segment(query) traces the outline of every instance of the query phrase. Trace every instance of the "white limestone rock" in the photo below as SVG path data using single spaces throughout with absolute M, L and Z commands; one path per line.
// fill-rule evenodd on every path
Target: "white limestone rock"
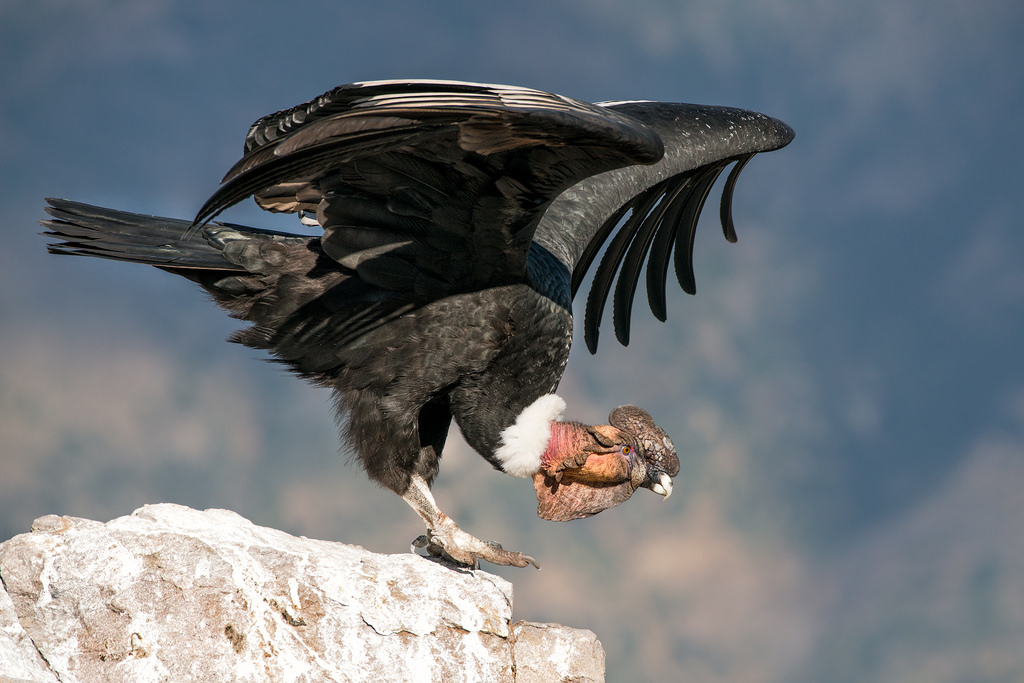
M 38 519 L 31 530 L 0 545 L 0 680 L 81 682 L 104 681 L 603 681 L 604 653 L 594 634 L 554 625 L 511 623 L 512 587 L 506 580 L 482 571 L 458 570 L 415 555 L 379 555 L 354 546 L 302 538 L 258 526 L 226 510 L 197 511 L 174 504 L 150 505 L 105 524 L 76 518 L 49 516 Z
M 593 631 L 572 628 L 560 625 L 520 621 L 512 625 L 515 642 L 514 650 L 517 660 L 516 683 L 547 683 L 551 681 L 571 681 L 575 683 L 603 683 L 605 670 L 605 652 Z
M 0 683 L 10 683 L 28 681 L 35 683 L 58 683 L 59 680 L 36 649 L 18 619 L 14 605 L 6 591 L 0 590 Z

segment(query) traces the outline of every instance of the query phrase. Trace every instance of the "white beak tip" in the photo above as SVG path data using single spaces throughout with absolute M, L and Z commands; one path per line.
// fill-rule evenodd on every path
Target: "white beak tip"
M 652 491 L 662 496 L 665 501 L 671 496 L 673 489 L 672 479 L 666 474 L 662 473 L 660 476 L 659 481 L 651 486 Z

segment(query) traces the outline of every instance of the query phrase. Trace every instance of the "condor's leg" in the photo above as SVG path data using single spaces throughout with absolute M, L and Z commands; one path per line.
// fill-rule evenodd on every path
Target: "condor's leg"
M 412 384 L 407 377 L 403 383 L 393 382 L 386 387 L 365 387 L 360 391 L 340 392 L 347 440 L 352 443 L 369 477 L 401 496 L 425 522 L 428 533 L 413 543 L 433 554 L 459 563 L 475 568 L 481 559 L 496 564 L 524 567 L 529 563 L 539 567 L 534 559 L 521 553 L 502 550 L 500 544 L 482 541 L 464 532 L 438 508 L 428 486 L 439 469 L 439 460 L 452 418 L 447 396 L 437 391 L 451 382 L 447 376 L 437 376 Z M 414 422 L 404 418 L 410 414 L 418 415 Z M 436 369 L 437 365 L 424 364 L 416 366 Z
M 402 497 L 417 513 L 424 521 L 427 527 L 427 534 L 416 539 L 413 544 L 417 547 L 424 548 L 432 555 L 444 557 L 457 563 L 477 568 L 481 559 L 499 565 L 524 567 L 529 564 L 539 569 L 539 565 L 535 559 L 520 552 L 504 550 L 499 543 L 483 541 L 461 530 L 452 519 L 443 513 L 438 507 L 425 480 L 419 474 L 413 474 L 409 487 Z

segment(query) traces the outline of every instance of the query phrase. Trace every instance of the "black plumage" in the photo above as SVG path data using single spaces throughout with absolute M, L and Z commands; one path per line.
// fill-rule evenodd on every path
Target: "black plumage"
M 644 436 L 650 418 L 625 420 L 597 427 L 558 421 L 560 399 L 551 398 L 567 361 L 572 332 L 571 302 L 599 251 L 606 246 L 586 304 L 586 345 L 595 352 L 603 307 L 611 294 L 615 334 L 626 345 L 634 296 L 646 260 L 648 301 L 658 319 L 666 317 L 665 290 L 670 257 L 674 254 L 677 278 L 685 291 L 694 292 L 692 252 L 697 219 L 716 178 L 734 162 L 722 196 L 721 215 L 726 238 L 735 240 L 730 206 L 737 173 L 753 154 L 785 146 L 793 136 L 785 123 L 738 109 L 646 102 L 591 104 L 525 88 L 431 81 L 386 82 L 340 86 L 309 102 L 259 119 L 246 137 L 244 154 L 192 222 L 138 215 L 51 198 L 46 225 L 53 253 L 89 255 L 150 264 L 196 281 L 233 316 L 252 323 L 231 339 L 269 352 L 299 375 L 334 390 L 343 435 L 372 479 L 402 495 L 427 522 L 429 548 L 465 563 L 487 560 L 521 566 L 533 559 L 478 540 L 459 530 L 434 504 L 429 492 L 452 418 L 470 445 L 499 469 L 530 477 L 556 495 L 559 483 L 540 472 L 578 472 L 572 499 L 545 503 L 567 520 L 619 503 L 640 485 L 667 495 L 679 464 L 665 432 Z M 212 221 L 220 212 L 250 195 L 266 210 L 297 213 L 324 228 L 318 237 L 285 234 Z M 581 508 L 575 502 L 626 471 L 632 486 Z

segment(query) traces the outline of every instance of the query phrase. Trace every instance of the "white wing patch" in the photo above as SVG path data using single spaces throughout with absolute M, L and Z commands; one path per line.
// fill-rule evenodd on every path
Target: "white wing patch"
M 653 102 L 650 100 L 620 100 L 616 101 L 608 101 L 596 102 L 595 104 L 599 106 L 606 107 L 613 107 L 626 104 L 635 104 L 648 103 Z
M 547 394 L 537 399 L 521 412 L 514 423 L 502 431 L 500 444 L 495 454 L 505 472 L 515 477 L 530 477 L 540 469 L 542 456 L 546 449 L 551 436 L 551 422 L 560 419 L 566 408 L 565 400 L 555 394 Z
M 445 107 L 502 106 L 514 109 L 555 108 L 566 110 L 580 109 L 581 104 L 572 102 L 563 96 L 518 86 L 454 81 L 436 81 L 416 79 L 359 82 L 352 85 L 367 87 L 416 85 L 437 86 L 464 86 L 486 88 L 484 92 L 443 92 L 428 90 L 412 92 L 384 93 L 367 98 L 364 104 L 356 104 L 353 108 L 377 105 L 385 105 L 390 107 L 429 108 Z

